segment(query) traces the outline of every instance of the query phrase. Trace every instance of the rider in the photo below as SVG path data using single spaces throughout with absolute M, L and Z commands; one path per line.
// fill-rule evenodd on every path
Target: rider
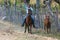
M 23 21 L 22 26 L 24 26 L 25 20 L 28 15 L 28 10 L 29 8 L 32 12 L 33 10 L 31 6 L 32 5 L 28 5 L 28 7 L 26 7 L 26 11 L 27 13 Z M 33 23 L 34 28 L 35 27 L 34 24 L 34 18 L 32 16 L 31 14 L 31 16 Z

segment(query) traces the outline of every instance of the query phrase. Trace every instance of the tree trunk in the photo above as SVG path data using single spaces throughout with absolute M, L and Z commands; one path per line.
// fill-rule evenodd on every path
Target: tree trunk
M 16 6 L 17 0 L 15 0 L 15 7 L 14 5 L 15 9 L 15 16 L 16 14 Z
M 51 16 L 53 16 L 53 13 L 51 7 L 51 0 L 47 0 L 49 1 L 46 1 L 46 3 L 48 10 L 49 11 Z
M 40 28 L 40 18 L 39 13 L 40 15 L 39 11 L 40 3 L 39 5 L 40 1 L 38 0 L 36 0 L 36 12 L 39 23 L 38 22 Z
M 9 21 L 10 19 L 11 14 L 10 7 L 10 0 L 6 0 L 4 1 L 5 5 L 4 3 L 6 11 L 6 16 Z
M 58 22 L 59 21 L 58 18 L 58 8 L 56 7 L 55 11 L 56 9 L 56 19 L 55 17 L 56 20 L 55 22 L 57 29 L 58 32 L 60 29 Z
M 8 17 L 10 21 L 11 19 L 11 5 L 10 0 L 8 0 Z

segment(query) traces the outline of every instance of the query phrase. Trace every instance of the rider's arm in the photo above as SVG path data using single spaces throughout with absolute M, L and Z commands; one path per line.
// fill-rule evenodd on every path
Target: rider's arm
M 31 7 L 30 8 L 33 12 L 33 8 Z

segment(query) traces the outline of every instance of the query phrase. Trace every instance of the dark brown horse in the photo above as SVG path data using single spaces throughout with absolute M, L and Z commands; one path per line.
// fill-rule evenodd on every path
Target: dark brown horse
M 26 17 L 25 24 L 25 31 L 24 31 L 25 33 L 27 28 L 28 29 L 28 33 L 32 33 L 32 28 L 33 24 L 31 16 L 32 13 L 30 9 L 28 9 L 28 16 Z
M 51 26 L 50 17 L 46 15 L 44 21 L 44 29 L 48 34 L 51 30 Z

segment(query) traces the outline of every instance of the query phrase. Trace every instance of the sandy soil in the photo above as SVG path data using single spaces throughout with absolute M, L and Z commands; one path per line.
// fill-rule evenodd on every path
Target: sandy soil
M 19 33 L 16 32 L 12 33 L 8 33 L 0 31 L 0 40 L 59 40 L 54 38 L 48 37 L 40 36 L 33 34 L 24 33 L 20 32 L 22 33 L 18 32 Z
M 16 31 L 16 29 L 12 29 L 14 27 L 14 25 L 12 26 L 13 25 L 7 22 L 4 23 L 3 21 L 0 21 L 0 40 L 59 40 L 55 38 L 51 38 L 51 37 L 45 37 L 45 36 L 36 35 L 36 34 L 28 34 L 28 33 L 23 33 L 23 29 L 20 27 L 20 29 L 19 29 L 20 31 Z M 11 25 L 11 26 L 8 26 Z M 12 27 L 12 28 L 11 27 Z M 2 29 L 3 28 L 3 29 Z M 17 28 L 18 29 L 18 28 Z M 21 29 L 22 29 L 22 30 Z

